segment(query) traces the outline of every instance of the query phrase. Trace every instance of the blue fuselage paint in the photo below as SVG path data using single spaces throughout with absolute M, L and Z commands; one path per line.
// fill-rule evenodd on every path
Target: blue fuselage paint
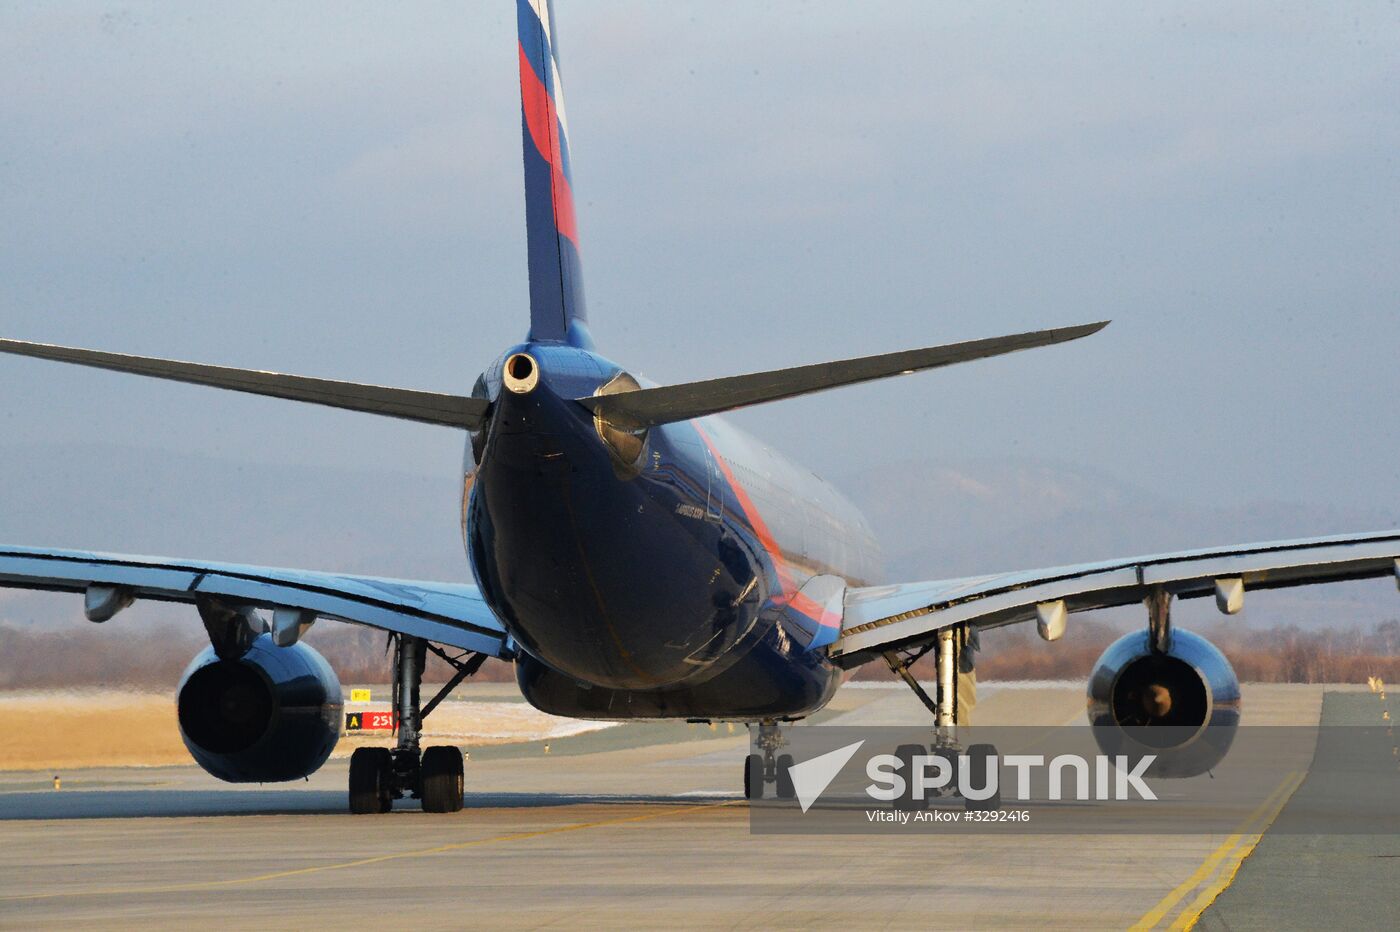
M 834 692 L 842 675 L 821 650 L 794 636 L 783 616 L 796 590 L 815 574 L 837 575 L 855 586 L 874 581 L 880 562 L 872 534 L 854 507 L 822 481 L 716 417 L 652 427 L 637 444 L 609 444 L 591 412 L 573 399 L 591 396 L 623 370 L 592 351 L 558 343 L 526 343 L 508 350 L 478 381 L 476 393 L 493 401 L 488 427 L 469 441 L 463 497 L 464 536 L 481 593 L 525 652 L 517 669 L 526 698 L 551 712 L 598 717 L 797 717 L 821 707 Z M 514 353 L 528 353 L 540 371 L 537 386 L 519 395 L 502 387 L 502 365 Z

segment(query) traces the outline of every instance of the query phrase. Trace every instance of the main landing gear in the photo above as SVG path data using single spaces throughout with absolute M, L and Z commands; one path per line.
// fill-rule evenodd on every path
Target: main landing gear
M 349 804 L 352 814 L 388 813 L 394 799 L 408 797 L 421 799 L 424 812 L 457 812 L 463 807 L 464 777 L 463 757 L 460 749 L 452 746 L 431 746 L 420 752 L 421 722 L 456 686 L 479 669 L 485 659 L 485 654 L 472 654 L 466 659 L 451 656 L 421 638 L 395 634 L 394 707 L 397 718 L 397 743 L 395 748 L 369 747 L 355 749 L 351 758 L 349 776 Z M 455 667 L 456 673 L 431 701 L 420 708 L 420 688 L 427 652 L 431 651 Z
M 972 744 L 964 752 L 958 738 L 958 726 L 968 724 L 975 693 L 972 662 L 976 646 L 975 634 L 963 625 L 941 629 L 932 643 L 901 655 L 898 651 L 887 651 L 884 656 L 892 671 L 904 681 L 935 718 L 934 736 L 930 745 L 906 744 L 896 748 L 896 756 L 904 762 L 902 773 L 912 774 L 914 758 L 925 756 L 941 757 L 948 762 L 953 779 L 939 795 L 956 796 L 961 776 L 968 787 L 985 788 L 991 776 L 987 771 L 996 765 L 996 748 L 989 743 Z M 930 697 L 912 673 L 913 664 L 931 651 L 935 653 L 937 676 L 935 697 Z M 904 796 L 896 803 L 899 808 L 909 810 L 927 808 L 928 798 L 915 793 L 913 780 L 907 779 Z M 966 810 L 996 810 L 1000 808 L 999 789 L 985 800 L 963 799 Z M 959 775 L 959 765 L 965 765 L 970 772 Z
M 776 797 L 780 799 L 793 799 L 796 794 L 790 771 L 794 762 L 791 755 L 778 753 L 787 743 L 777 722 L 770 720 L 758 723 L 759 734 L 755 743 L 760 753 L 751 753 L 746 757 L 743 781 L 745 799 L 762 799 L 766 785 L 774 784 Z

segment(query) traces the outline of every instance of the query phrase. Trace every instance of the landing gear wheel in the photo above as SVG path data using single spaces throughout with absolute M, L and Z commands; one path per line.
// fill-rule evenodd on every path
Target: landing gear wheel
M 970 745 L 966 754 L 969 773 L 966 785 L 969 789 L 984 789 L 989 782 L 997 777 L 991 772 L 996 766 L 996 750 L 993 744 L 982 743 Z M 999 783 L 996 790 L 988 799 L 974 800 L 964 797 L 966 811 L 996 811 L 1000 809 L 1000 788 Z
M 388 748 L 372 747 L 362 747 L 355 750 L 351 757 L 349 773 L 349 806 L 352 814 L 371 814 L 388 812 L 391 808 L 390 781 L 391 756 Z
M 764 763 L 762 755 L 756 754 L 750 754 L 746 757 L 743 781 L 745 799 L 753 800 L 762 798 L 764 782 Z
M 916 744 L 903 744 L 896 748 L 895 756 L 901 761 L 901 770 L 905 778 L 905 792 L 894 801 L 896 810 L 905 811 L 918 811 L 928 808 L 928 796 L 920 794 L 916 797 L 915 784 L 917 777 L 915 764 L 916 758 L 927 755 L 928 751 L 924 746 Z
M 786 754 L 778 756 L 776 763 L 776 794 L 779 799 L 794 799 L 796 794 L 790 770 L 794 763 L 793 756 Z
M 959 756 L 957 746 L 945 745 L 935 745 L 931 752 L 933 757 L 942 760 L 946 766 L 949 777 L 948 783 L 943 789 L 936 791 L 936 795 L 940 797 L 957 795 L 959 791 Z
M 463 807 L 464 779 L 463 757 L 459 748 L 451 746 L 431 746 L 423 752 L 420 771 L 422 804 L 424 812 L 443 813 L 460 811 Z

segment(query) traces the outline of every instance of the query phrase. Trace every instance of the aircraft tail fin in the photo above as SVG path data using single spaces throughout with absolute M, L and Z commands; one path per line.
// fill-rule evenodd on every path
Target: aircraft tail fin
M 553 12 L 551 0 L 517 0 L 518 43 L 522 112 L 522 129 L 531 319 L 529 338 L 588 346 L 591 342 L 587 331 L 571 171 L 567 121 L 559 72 Z
M 581 404 L 608 421 L 640 428 L 706 416 L 737 408 L 849 385 L 1078 339 L 1102 330 L 1109 321 L 1046 330 L 804 366 L 576 399 Z

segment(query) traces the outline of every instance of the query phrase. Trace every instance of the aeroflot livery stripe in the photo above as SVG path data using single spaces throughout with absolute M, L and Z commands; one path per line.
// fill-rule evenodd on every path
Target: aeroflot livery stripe
M 548 89 L 562 134 L 563 145 L 564 169 L 566 176 L 572 179 L 568 142 L 569 128 L 565 100 L 561 90 L 561 83 L 552 32 L 551 15 L 545 0 L 518 0 L 523 6 L 527 6 L 541 30 L 537 35 L 542 35 L 544 46 L 538 53 L 548 58 L 550 81 L 543 82 Z M 534 72 L 543 80 L 545 73 L 543 69 L 544 58 L 530 58 Z
M 735 499 L 758 540 L 771 559 L 781 590 L 781 595 L 774 601 L 804 615 L 821 627 L 835 629 L 839 627 L 841 617 L 800 593 L 782 552 L 758 509 L 739 482 L 709 436 L 696 422 L 692 421 L 698 435 L 707 447 L 734 494 Z
M 576 221 L 567 154 L 567 129 L 551 88 L 557 89 L 559 83 L 549 39 L 546 14 L 542 16 L 536 3 L 518 0 L 520 18 L 535 17 L 535 23 L 528 25 L 522 21 L 520 32 L 519 59 L 522 105 L 529 134 L 537 151 L 550 167 L 555 229 L 578 248 Z M 526 41 L 534 25 L 534 35 L 539 36 L 539 43 Z M 552 80 L 547 83 L 545 79 L 546 72 Z

